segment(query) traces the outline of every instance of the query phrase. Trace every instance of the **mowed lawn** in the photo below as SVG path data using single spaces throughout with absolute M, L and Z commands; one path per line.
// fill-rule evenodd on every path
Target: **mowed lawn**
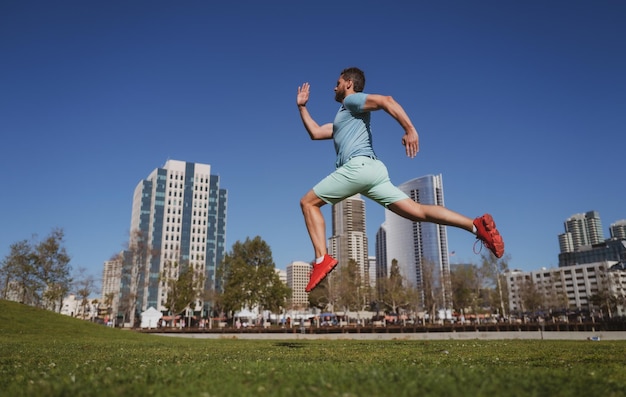
M 470 340 L 405 341 L 311 340 L 282 340 L 194 339 L 164 337 L 111 328 L 0 300 L 0 396 L 342 396 L 604 396 L 626 396 L 626 341 L 620 341 Z

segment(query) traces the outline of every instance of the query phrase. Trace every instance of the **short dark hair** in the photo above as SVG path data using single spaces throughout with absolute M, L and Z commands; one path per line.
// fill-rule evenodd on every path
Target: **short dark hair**
M 342 76 L 344 80 L 351 80 L 353 83 L 355 93 L 356 92 L 361 92 L 364 90 L 365 82 L 365 76 L 363 71 L 356 67 L 350 67 L 345 69 L 341 72 L 341 76 Z

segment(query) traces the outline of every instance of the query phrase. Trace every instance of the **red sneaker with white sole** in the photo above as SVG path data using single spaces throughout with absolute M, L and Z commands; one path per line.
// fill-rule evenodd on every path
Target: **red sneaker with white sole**
M 310 279 L 308 284 L 305 290 L 307 293 L 314 289 L 336 266 L 338 262 L 336 259 L 329 255 L 325 253 L 323 260 L 320 264 L 314 264 L 310 275 Z
M 496 227 L 494 220 L 490 214 L 485 214 L 482 216 L 474 219 L 473 223 L 477 230 L 476 235 L 477 239 L 481 241 L 483 245 L 487 247 L 497 258 L 501 258 L 504 253 L 504 243 L 502 238 Z

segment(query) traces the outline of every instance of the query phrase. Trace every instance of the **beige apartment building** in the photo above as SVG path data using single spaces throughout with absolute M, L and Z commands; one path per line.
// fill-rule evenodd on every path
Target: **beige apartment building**
M 542 310 L 567 308 L 593 311 L 599 309 L 592 301 L 592 297 L 597 296 L 612 297 L 612 301 L 617 302 L 616 307 L 609 313 L 603 313 L 612 316 L 623 316 L 626 297 L 626 273 L 623 263 L 612 261 L 601 262 L 534 271 L 530 272 L 514 271 L 508 272 L 506 276 L 508 289 L 509 310 L 513 312 L 525 312 L 531 310 L 531 306 L 540 306 Z

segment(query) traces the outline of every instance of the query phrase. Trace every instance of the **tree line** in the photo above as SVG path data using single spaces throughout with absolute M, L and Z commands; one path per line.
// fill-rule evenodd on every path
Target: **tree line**
M 422 263 L 418 283 L 420 288 L 410 283 L 401 273 L 398 261 L 393 259 L 388 273 L 373 285 L 367 280 L 362 280 L 357 263 L 353 260 L 341 265 L 309 295 L 308 307 L 314 307 L 320 310 L 353 311 L 367 310 L 395 314 L 427 313 L 434 320 L 439 309 L 445 308 L 466 316 L 485 314 L 507 315 L 509 305 L 506 279 L 509 257 L 498 259 L 488 253 L 481 256 L 479 264 L 453 265 L 449 272 L 442 272 L 429 263 Z M 291 291 L 279 278 L 269 245 L 260 236 L 235 242 L 219 265 L 213 282 L 207 282 L 204 272 L 173 260 L 163 265 L 159 280 L 163 284 L 167 298 L 163 304 L 171 314 L 178 314 L 190 310 L 197 311 L 199 305 L 209 304 L 209 317 L 230 317 L 243 308 L 256 308 L 276 313 L 284 309 L 307 309 L 295 305 L 290 301 Z M 60 312 L 64 298 L 70 293 L 75 293 L 83 306 L 89 305 L 88 298 L 94 291 L 96 281 L 81 268 L 73 275 L 62 229 L 56 228 L 41 241 L 34 237 L 11 244 L 9 253 L 0 263 L 0 297 L 34 306 Z M 126 291 L 120 294 L 124 297 L 113 308 L 114 294 L 108 294 L 102 303 L 111 313 L 123 312 L 126 319 L 132 320 L 142 307 L 142 302 L 138 302 L 138 291 L 146 286 L 149 258 L 158 255 L 139 234 L 132 241 L 126 252 L 124 275 Z M 518 292 L 525 311 L 568 309 L 567 296 L 563 290 L 538 285 L 527 279 Z M 607 288 L 603 287 L 591 300 L 597 306 L 610 313 L 617 304 Z
M 36 235 L 29 239 L 24 239 L 11 244 L 9 253 L 0 263 L 0 296 L 4 299 L 11 299 L 32 306 L 59 312 L 61 311 L 64 298 L 71 292 L 75 293 L 84 307 L 89 304 L 88 298 L 94 292 L 95 282 L 92 276 L 86 274 L 85 268 L 79 268 L 76 273 L 72 275 L 71 259 L 65 247 L 64 232 L 62 228 L 55 228 L 44 239 L 38 240 Z
M 414 317 L 419 313 L 426 314 L 433 322 L 437 317 L 440 309 L 450 309 L 457 313 L 472 315 L 491 313 L 506 314 L 508 292 L 504 273 L 508 270 L 508 257 L 499 260 L 491 255 L 482 255 L 480 265 L 472 264 L 456 265 L 449 271 L 442 271 L 429 262 L 421 263 L 420 276 L 416 285 L 412 283 L 401 273 L 400 265 L 396 259 L 392 260 L 388 273 L 383 277 L 376 280 L 375 286 L 371 286 L 369 280 L 361 280 L 357 262 L 350 259 L 347 264 L 342 265 L 309 294 L 309 305 L 324 310 L 329 308 L 342 311 L 357 311 L 366 310 L 397 315 L 404 314 Z
M 378 281 L 375 287 L 361 278 L 357 263 L 352 260 L 339 268 L 309 295 L 309 306 L 325 310 L 331 308 L 344 311 L 379 310 L 390 313 L 415 312 L 424 309 L 435 317 L 435 311 L 452 301 L 457 309 L 476 313 L 496 307 L 504 308 L 503 297 L 508 296 L 498 278 L 507 267 L 506 261 L 494 261 L 494 257 L 482 256 L 482 266 L 468 265 L 459 267 L 449 274 L 436 275 L 437 270 L 425 263 L 422 269 L 421 289 L 412 285 L 400 274 L 398 262 L 393 260 L 388 276 Z M 215 317 L 230 316 L 243 308 L 255 308 L 277 312 L 282 309 L 305 309 L 290 304 L 291 291 L 285 283 L 281 282 L 273 262 L 271 249 L 260 236 L 233 243 L 231 251 L 226 253 L 218 268 L 215 283 L 207 283 L 204 273 L 175 261 L 165 263 L 158 280 L 163 283 L 167 298 L 163 304 L 170 313 L 176 314 L 197 309 L 200 304 L 210 302 L 210 315 Z M 1 262 L 2 299 L 12 298 L 26 304 L 56 311 L 61 311 L 63 299 L 73 291 L 84 305 L 88 305 L 88 298 L 94 291 L 95 281 L 80 268 L 75 278 L 71 274 L 70 258 L 65 247 L 63 229 L 56 228 L 40 242 L 36 238 L 18 241 L 10 246 L 10 252 Z M 126 258 L 118 257 L 126 266 L 123 272 L 125 291 L 116 309 L 112 307 L 114 295 L 109 293 L 102 303 L 112 312 L 119 311 L 124 313 L 125 320 L 133 323 L 142 303 L 137 301 L 140 289 L 146 287 L 149 258 L 157 255 L 140 233 L 136 232 L 125 252 Z

